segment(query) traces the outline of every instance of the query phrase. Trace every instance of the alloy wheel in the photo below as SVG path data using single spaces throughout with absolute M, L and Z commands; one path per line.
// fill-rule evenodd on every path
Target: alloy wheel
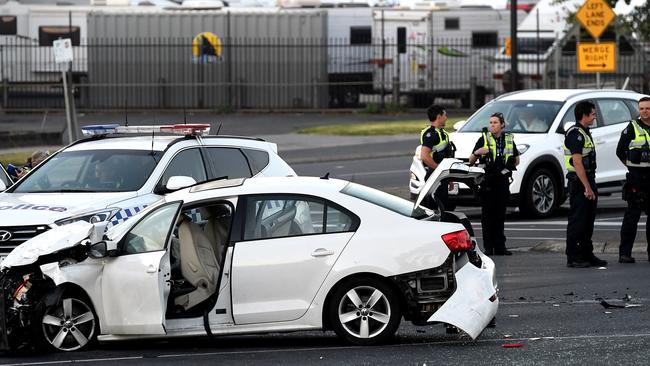
M 538 212 L 543 214 L 547 213 L 552 209 L 555 202 L 554 183 L 551 177 L 541 174 L 533 180 L 532 189 L 532 201 L 535 208 Z
M 63 351 L 72 351 L 80 349 L 87 345 L 94 337 L 96 329 L 96 324 L 95 317 L 90 307 L 84 302 L 78 299 L 72 298 L 66 298 L 61 300 L 58 304 L 49 308 L 44 315 L 42 319 L 42 329 L 45 340 L 54 348 Z
M 338 318 L 343 328 L 351 335 L 355 337 L 365 339 L 372 338 L 382 333 L 389 323 L 391 316 L 391 308 L 390 303 L 385 294 L 378 289 L 370 286 L 359 286 L 351 289 L 343 296 L 339 303 L 338 310 Z

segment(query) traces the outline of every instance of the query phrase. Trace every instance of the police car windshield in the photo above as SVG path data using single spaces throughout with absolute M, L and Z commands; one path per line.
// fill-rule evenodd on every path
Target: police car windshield
M 142 150 L 86 150 L 82 151 L 64 151 L 57 154 L 39 166 L 11 190 L 16 193 L 57 192 L 122 192 L 135 191 L 141 188 L 150 175 L 160 159 L 162 152 Z
M 476 113 L 468 119 L 467 123 L 458 132 L 481 132 L 484 127 L 488 128 L 490 116 L 495 113 L 502 113 L 506 123 L 505 131 L 517 133 L 546 133 L 549 129 L 561 107 L 563 103 L 554 101 L 531 101 L 520 100 L 516 101 L 497 101 L 486 105 Z

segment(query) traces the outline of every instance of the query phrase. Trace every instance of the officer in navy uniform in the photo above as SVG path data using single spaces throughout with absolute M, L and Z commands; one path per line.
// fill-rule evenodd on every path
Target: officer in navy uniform
M 636 120 L 631 121 L 622 132 L 617 146 L 616 155 L 628 168 L 626 183 L 624 187 L 623 197 L 627 202 L 627 206 L 622 223 L 620 235 L 619 258 L 619 263 L 634 263 L 635 261 L 631 254 L 637 231 L 638 223 L 642 211 L 648 215 L 646 221 L 646 237 L 648 244 L 648 258 L 650 262 L 650 239 L 647 228 L 650 223 L 650 170 L 650 97 L 644 97 L 639 100 L 640 117 Z
M 511 174 L 519 162 L 519 153 L 514 142 L 513 135 L 504 131 L 505 121 L 502 113 L 495 113 L 490 116 L 489 125 L 489 132 L 485 127 L 482 134 L 478 140 L 469 159 L 469 164 L 474 165 L 478 159 L 484 165 L 485 175 L 479 190 L 481 205 L 481 219 L 484 248 L 487 255 L 513 255 L 505 246 L 506 239 L 504 231 L 505 215 L 510 192 L 509 187 Z
M 431 125 L 425 128 L 421 131 L 420 138 L 421 149 L 420 156 L 426 170 L 425 181 L 430 176 L 444 158 L 454 157 L 454 149 L 453 144 L 449 140 L 449 135 L 444 129 L 447 118 L 446 110 L 442 107 L 434 104 L 427 108 L 427 114 Z M 434 194 L 437 200 L 445 207 L 449 207 L 448 202 L 448 184 L 441 184 Z M 423 203 L 426 207 L 432 207 L 428 200 Z
M 568 217 L 566 246 L 567 266 L 574 268 L 583 268 L 591 266 L 606 266 L 607 262 L 596 257 L 593 253 L 592 237 L 597 205 L 597 190 L 595 182 L 596 164 L 596 150 L 589 129 L 594 122 L 596 116 L 595 105 L 588 101 L 581 101 L 575 107 L 574 113 L 577 123 L 566 131 L 564 145 L 564 154 L 565 166 L 568 171 L 567 177 L 569 186 L 570 200 L 570 209 Z

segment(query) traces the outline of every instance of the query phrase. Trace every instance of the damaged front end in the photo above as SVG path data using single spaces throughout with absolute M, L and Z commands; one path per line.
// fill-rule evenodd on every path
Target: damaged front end
M 15 352 L 23 350 L 28 351 L 33 347 L 34 329 L 43 325 L 34 320 L 38 312 L 42 309 L 57 302 L 63 288 L 55 286 L 55 282 L 41 271 L 42 266 L 49 263 L 58 263 L 58 267 L 63 267 L 84 261 L 88 256 L 88 246 L 83 244 L 90 243 L 89 237 L 94 237 L 93 225 L 86 223 L 81 224 L 70 224 L 65 227 L 56 228 L 27 241 L 12 251 L 3 263 L 0 269 L 0 351 Z M 51 241 L 55 238 L 65 238 L 65 240 Z M 97 232 L 104 229 L 98 227 Z

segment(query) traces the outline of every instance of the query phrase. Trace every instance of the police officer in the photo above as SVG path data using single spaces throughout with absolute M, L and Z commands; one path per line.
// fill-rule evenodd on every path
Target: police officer
M 449 135 L 444 129 L 447 118 L 446 110 L 442 107 L 434 104 L 427 108 L 427 114 L 431 125 L 422 130 L 420 136 L 421 151 L 420 157 L 426 169 L 425 181 L 431 175 L 441 161 L 445 158 L 454 157 L 454 149 L 453 144 L 449 140 Z M 448 207 L 448 188 L 447 184 L 441 184 L 434 194 L 437 200 L 442 204 L 443 208 Z M 428 207 L 432 207 L 428 201 L 423 204 Z
M 639 100 L 639 107 L 640 117 L 636 120 L 631 121 L 621 134 L 616 151 L 617 156 L 628 168 L 626 183 L 624 187 L 623 197 L 627 202 L 627 206 L 620 231 L 621 239 L 619 250 L 619 263 L 634 263 L 635 261 L 631 254 L 637 231 L 638 222 L 643 211 L 648 215 L 650 207 L 650 97 L 644 97 Z M 646 221 L 646 237 L 648 244 L 648 260 L 650 260 L 650 238 L 648 234 L 647 227 L 650 222 L 650 214 Z
M 565 165 L 569 173 L 567 174 L 570 196 L 570 209 L 568 217 L 566 246 L 567 266 L 575 268 L 583 268 L 591 266 L 606 266 L 607 262 L 596 257 L 593 253 L 592 237 L 597 205 L 597 189 L 595 183 L 596 161 L 596 150 L 589 129 L 595 120 L 596 115 L 595 106 L 591 101 L 581 101 L 575 107 L 574 113 L 577 123 L 566 131 L 564 143 L 564 155 Z
M 485 127 L 482 134 L 478 140 L 469 159 L 469 164 L 473 165 L 478 159 L 484 165 L 485 175 L 479 190 L 481 205 L 481 218 L 484 248 L 487 255 L 513 255 L 505 246 L 506 239 L 504 231 L 505 214 L 510 192 L 509 188 L 511 173 L 519 162 L 519 153 L 514 142 L 513 135 L 504 131 L 505 121 L 502 113 L 493 113 L 489 121 L 489 132 Z

